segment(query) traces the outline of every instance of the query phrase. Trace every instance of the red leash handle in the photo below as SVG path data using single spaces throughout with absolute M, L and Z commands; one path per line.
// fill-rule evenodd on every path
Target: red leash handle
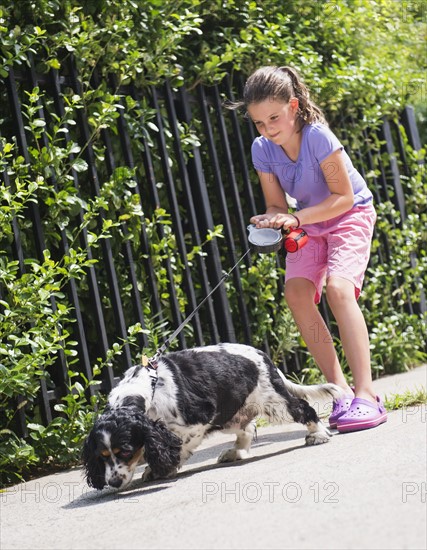
M 307 244 L 308 240 L 308 236 L 306 232 L 301 228 L 297 228 L 292 230 L 285 236 L 283 245 L 286 251 L 290 253 L 293 253 L 299 250 Z

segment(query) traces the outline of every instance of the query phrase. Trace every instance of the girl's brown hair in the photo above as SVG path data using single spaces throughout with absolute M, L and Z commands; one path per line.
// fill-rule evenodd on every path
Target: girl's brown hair
M 300 128 L 307 124 L 318 122 L 325 124 L 327 123 L 322 111 L 314 102 L 310 100 L 308 88 L 305 85 L 296 70 L 290 67 L 265 66 L 258 69 L 247 80 L 244 88 L 242 101 L 227 104 L 226 107 L 235 109 L 243 107 L 247 109 L 250 104 L 257 103 L 270 99 L 281 101 L 288 103 L 293 96 L 299 100 L 299 107 L 297 112 Z

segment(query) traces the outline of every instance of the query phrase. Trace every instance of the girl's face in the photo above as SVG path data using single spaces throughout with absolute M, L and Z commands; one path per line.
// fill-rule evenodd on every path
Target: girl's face
M 292 97 L 288 103 L 281 101 L 268 99 L 258 103 L 253 103 L 248 106 L 247 110 L 259 133 L 264 137 L 281 146 L 287 145 L 298 129 L 296 119 L 296 115 L 298 108 L 298 99 Z

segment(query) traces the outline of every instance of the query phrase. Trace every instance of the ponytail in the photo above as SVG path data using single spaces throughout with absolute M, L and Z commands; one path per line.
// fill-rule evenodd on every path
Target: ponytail
M 257 103 L 270 99 L 274 99 L 288 103 L 292 97 L 296 97 L 299 103 L 299 107 L 297 113 L 300 129 L 306 124 L 319 123 L 327 124 L 326 120 L 322 111 L 310 98 L 309 90 L 305 85 L 296 70 L 287 66 L 280 67 L 274 66 L 266 66 L 258 69 L 249 77 L 245 85 L 243 95 L 243 100 L 236 102 L 228 102 L 225 106 L 231 109 L 237 109 L 243 107 L 247 108 L 250 104 Z
M 322 111 L 314 102 L 310 100 L 310 94 L 308 89 L 295 69 L 285 66 L 278 69 L 288 75 L 292 84 L 294 95 L 299 101 L 299 107 L 297 112 L 297 116 L 300 120 L 302 126 L 306 124 L 311 124 L 317 122 L 327 124 L 326 120 Z

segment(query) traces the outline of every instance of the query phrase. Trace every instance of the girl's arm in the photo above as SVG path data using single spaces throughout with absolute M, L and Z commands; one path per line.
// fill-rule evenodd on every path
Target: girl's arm
M 326 158 L 320 165 L 331 194 L 328 198 L 317 205 L 300 210 L 296 214 L 301 225 L 310 224 L 324 221 L 333 218 L 350 210 L 354 203 L 354 193 L 341 151 L 337 150 Z M 298 223 L 293 215 L 288 213 L 288 207 L 285 195 L 276 177 L 271 174 L 258 172 L 266 204 L 266 214 L 253 216 L 250 221 L 260 227 L 271 227 L 288 229 L 290 227 L 295 227 Z
M 354 193 L 341 150 L 337 150 L 326 158 L 320 165 L 331 195 L 326 199 L 317 205 L 300 210 L 297 214 L 301 225 L 322 222 L 340 215 L 348 211 L 353 207 L 354 201 Z

